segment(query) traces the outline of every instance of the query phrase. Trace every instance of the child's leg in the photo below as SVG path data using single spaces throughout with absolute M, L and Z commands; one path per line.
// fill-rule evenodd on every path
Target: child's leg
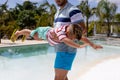
M 15 33 L 16 39 L 21 35 L 26 35 L 24 36 L 29 37 L 31 32 L 31 30 L 27 29 L 22 29 L 24 30 L 16 31 Z
M 16 31 L 15 36 L 16 36 L 16 40 L 20 35 L 26 35 L 24 36 L 29 37 L 31 32 L 33 31 L 28 29 L 24 29 L 20 31 Z M 35 33 L 33 37 L 35 40 L 43 40 L 38 38 L 38 33 Z
M 35 40 L 43 40 L 38 37 L 38 33 L 35 33 L 33 37 Z

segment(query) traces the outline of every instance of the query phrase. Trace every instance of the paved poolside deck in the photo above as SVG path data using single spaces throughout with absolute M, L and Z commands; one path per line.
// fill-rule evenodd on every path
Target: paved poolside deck
M 120 56 L 111 56 L 111 57 L 103 59 L 97 62 L 89 64 L 93 66 L 91 68 L 89 67 L 91 69 L 87 69 L 87 71 L 83 71 L 85 72 L 78 76 L 80 77 L 76 80 L 120 80 L 120 67 L 119 69 L 120 65 Z
M 14 41 L 16 42 L 11 42 L 11 41 L 6 39 L 2 39 L 1 42 L 0 47 L 6 47 L 15 46 L 28 45 L 36 44 L 40 44 L 49 43 L 47 41 L 43 41 L 31 40 L 26 40 L 23 42 L 20 40 Z
M 108 37 L 104 36 L 106 35 L 97 34 L 96 36 L 89 37 L 90 40 L 101 41 L 102 44 L 106 45 L 119 46 L 120 48 L 120 38 Z

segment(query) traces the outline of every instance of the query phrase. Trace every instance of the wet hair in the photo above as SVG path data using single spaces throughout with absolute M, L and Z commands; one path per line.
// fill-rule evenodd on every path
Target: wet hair
M 76 39 L 80 40 L 82 36 L 82 30 L 80 25 L 78 24 L 73 24 L 75 23 L 71 24 L 70 25 L 70 33 L 73 35 L 75 35 Z

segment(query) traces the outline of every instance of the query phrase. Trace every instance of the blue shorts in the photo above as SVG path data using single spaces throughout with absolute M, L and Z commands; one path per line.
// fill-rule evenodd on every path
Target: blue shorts
M 57 52 L 55 61 L 54 68 L 62 69 L 67 70 L 71 70 L 72 64 L 74 59 L 76 55 L 76 53 L 64 52 Z

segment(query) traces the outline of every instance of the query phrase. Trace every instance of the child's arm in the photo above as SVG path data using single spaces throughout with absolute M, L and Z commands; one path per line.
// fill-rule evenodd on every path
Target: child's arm
M 71 40 L 72 39 L 67 38 L 63 38 L 62 41 L 63 42 L 69 46 L 73 47 L 74 48 L 82 48 L 88 45 L 87 43 L 82 45 L 80 45 Z
M 85 47 L 89 45 L 88 43 L 83 43 L 85 44 L 81 44 L 80 47 L 81 48 Z
M 81 39 L 84 43 L 88 43 L 91 47 L 95 49 L 99 49 L 104 48 L 100 45 L 97 45 L 88 40 L 86 37 L 82 37 Z

